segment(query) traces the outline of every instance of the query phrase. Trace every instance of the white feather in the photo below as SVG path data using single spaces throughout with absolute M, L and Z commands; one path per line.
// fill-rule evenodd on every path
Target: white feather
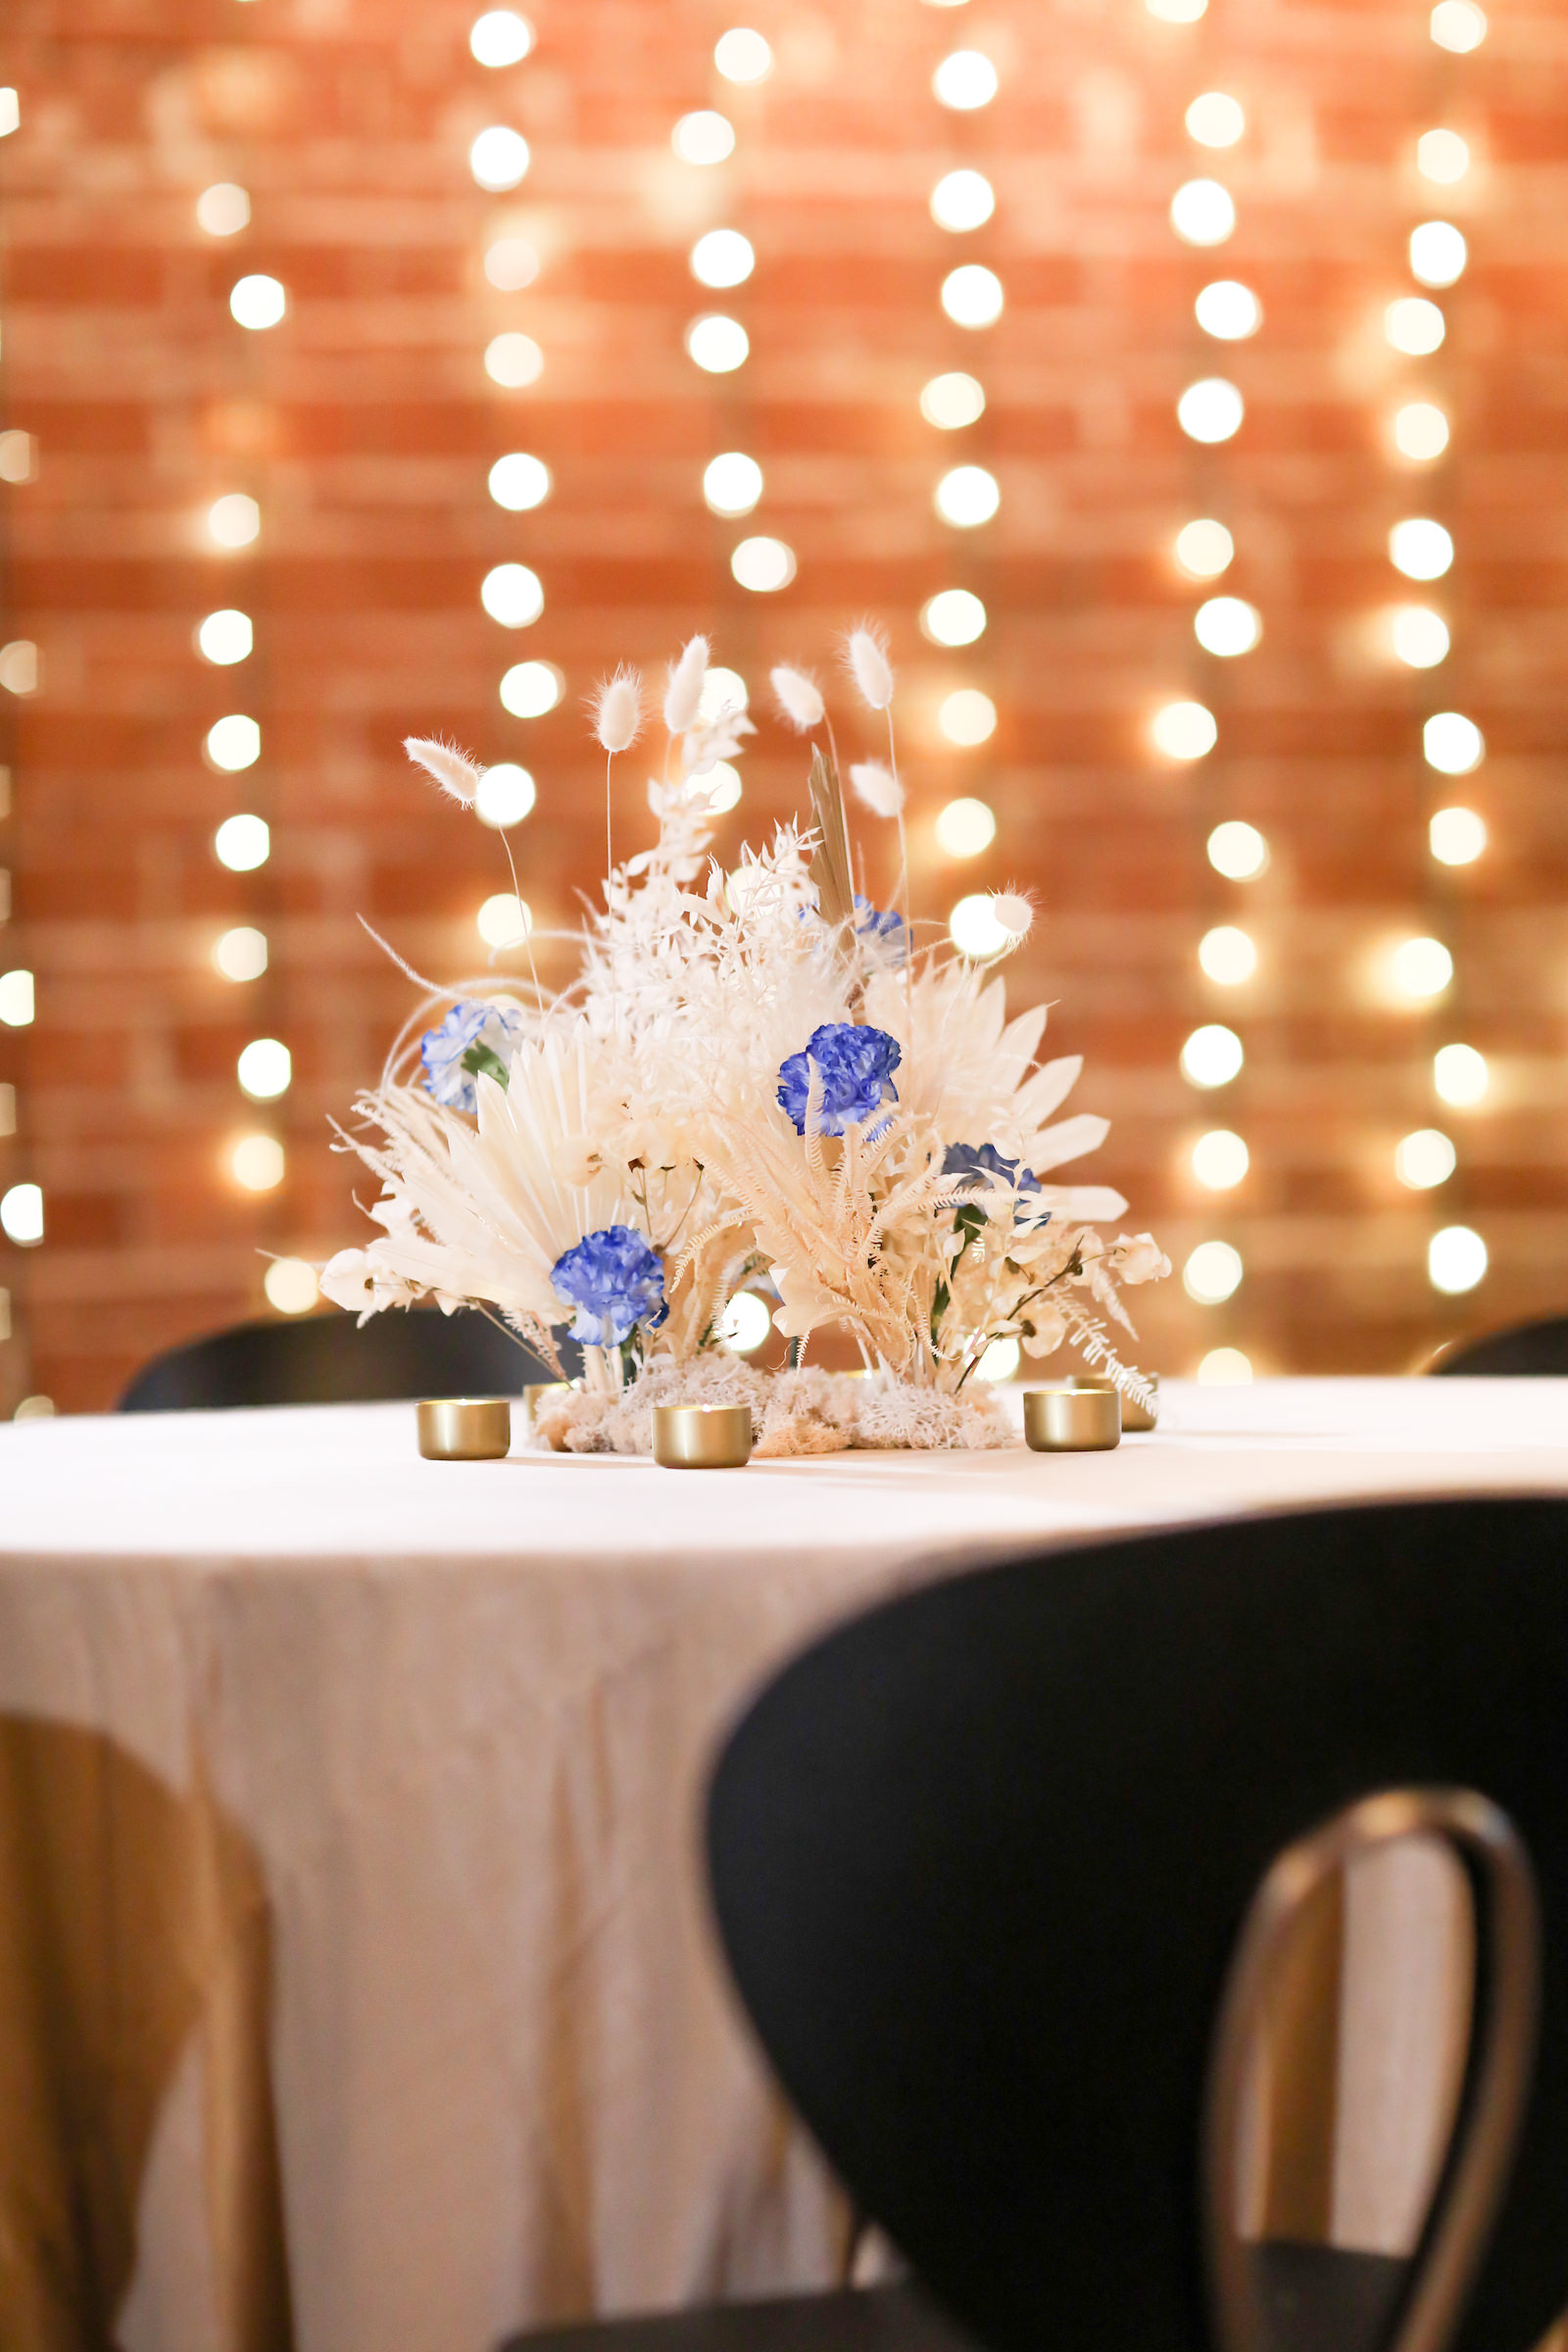
M 455 748 L 433 739 L 411 738 L 405 738 L 404 748 L 412 761 L 425 771 L 445 794 L 466 807 L 473 804 L 484 770 L 473 759 Z
M 686 645 L 676 662 L 670 666 L 663 708 L 664 724 L 671 735 L 682 735 L 695 724 L 699 715 L 702 691 L 709 663 L 710 646 L 706 636 L 696 635 Z
M 877 815 L 884 818 L 897 818 L 905 805 L 905 787 L 885 764 L 878 760 L 853 763 L 850 769 L 851 783 L 858 799 Z

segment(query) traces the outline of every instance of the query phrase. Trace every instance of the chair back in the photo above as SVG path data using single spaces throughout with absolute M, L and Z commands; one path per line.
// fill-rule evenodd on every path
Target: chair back
M 120 1411 L 161 1411 L 326 1402 L 363 1402 L 430 1396 L 517 1395 L 525 1383 L 553 1379 L 553 1371 L 534 1352 L 481 1314 L 416 1309 L 384 1312 L 361 1326 L 346 1312 L 241 1325 L 172 1349 L 139 1369 L 118 1403 Z M 579 1368 L 578 1353 L 568 1343 L 563 1352 L 571 1372 Z
M 1559 1315 L 1449 1343 L 1426 1366 L 1428 1373 L 1440 1376 L 1568 1377 L 1568 1318 Z
M 1539 1886 L 1543 1976 L 1535 2080 L 1501 2207 L 1456 2341 L 1475 2352 L 1534 2346 L 1568 2296 L 1568 1502 L 1500 1499 L 1333 1510 L 1182 1530 L 973 1571 L 897 1598 L 828 1636 L 766 1688 L 730 1737 L 711 1783 L 708 1830 L 715 1917 L 740 1992 L 779 2077 L 841 2177 L 957 2319 L 1004 2352 L 1199 2352 L 1216 2340 L 1204 2256 L 1202 2142 L 1216 2024 L 1254 1895 L 1280 1853 L 1368 1795 L 1407 1788 L 1476 1791 L 1518 1828 Z M 1341 2268 L 1338 2285 L 1386 2314 L 1401 2278 L 1370 2257 Z

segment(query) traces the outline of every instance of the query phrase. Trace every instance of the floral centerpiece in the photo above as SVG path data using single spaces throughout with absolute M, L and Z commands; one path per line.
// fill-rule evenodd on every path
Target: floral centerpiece
M 1092 1114 L 1057 1115 L 1082 1067 L 1076 1055 L 1038 1062 L 1046 1008 L 1006 1017 L 1004 980 L 992 967 L 918 939 L 910 918 L 890 667 L 881 638 L 864 627 L 848 639 L 849 669 L 863 702 L 887 718 L 888 759 L 850 767 L 858 802 L 899 829 L 900 904 L 880 909 L 854 886 L 855 854 L 823 693 L 803 670 L 772 671 L 782 715 L 809 743 L 810 826 L 788 823 L 727 872 L 710 854 L 718 766 L 740 755 L 754 724 L 733 702 L 704 716 L 709 645 L 695 637 L 670 669 L 662 698 L 664 755 L 647 792 L 658 839 L 609 871 L 602 904 L 586 915 L 577 979 L 558 994 L 528 979 L 432 985 L 341 1142 L 379 1181 L 374 1241 L 333 1257 L 321 1276 L 327 1296 L 364 1316 L 423 1299 L 489 1312 L 560 1371 L 563 1330 L 581 1346 L 583 1374 L 535 1415 L 539 1442 L 578 1450 L 649 1450 L 653 1402 L 750 1401 L 761 1452 L 829 1451 L 849 1445 L 983 1446 L 1013 1442 L 1013 1425 L 979 1367 L 999 1340 L 1045 1358 L 1066 1345 L 1136 1396 L 1148 1390 L 1111 1348 L 1106 1319 L 1132 1331 L 1119 1291 L 1170 1270 L 1150 1235 L 1107 1237 L 1126 1205 L 1108 1187 L 1055 1182 L 1055 1173 L 1102 1143 L 1107 1123 Z M 645 724 L 644 683 L 622 668 L 594 699 L 611 836 L 614 758 L 630 750 Z M 733 1300 L 748 1290 L 767 1300 L 789 1363 L 764 1373 L 724 1339 Z M 409 754 L 456 801 L 472 805 L 483 770 L 450 747 L 411 738 Z M 829 1328 L 851 1336 L 869 1377 L 833 1375 L 812 1362 L 812 1344 Z M 1014 946 L 1033 921 L 1028 899 L 1007 891 L 992 900 L 1000 937 Z

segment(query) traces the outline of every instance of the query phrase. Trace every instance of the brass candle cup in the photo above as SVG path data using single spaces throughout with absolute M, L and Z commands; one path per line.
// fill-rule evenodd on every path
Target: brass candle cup
M 743 1466 L 749 1461 L 753 1444 L 752 1414 L 749 1406 L 660 1405 L 652 1408 L 654 1455 L 660 1465 L 672 1468 L 718 1468 Z
M 483 1460 L 505 1457 L 511 1446 L 511 1400 L 505 1397 L 422 1399 L 416 1404 L 418 1451 L 424 1459 L 447 1461 Z
M 1118 1446 L 1121 1434 L 1120 1398 L 1109 1385 L 1102 1389 L 1061 1387 L 1025 1390 L 1023 1400 L 1025 1438 L 1029 1448 L 1039 1451 L 1105 1450 Z
M 1158 1408 L 1158 1375 L 1144 1375 L 1147 1384 L 1153 1393 L 1152 1408 L 1140 1404 L 1123 1392 L 1119 1392 L 1121 1427 L 1124 1434 L 1129 1432 L 1146 1433 L 1156 1427 Z M 1114 1390 L 1115 1384 L 1108 1379 L 1087 1376 L 1072 1376 L 1065 1385 L 1077 1391 L 1094 1391 Z
M 524 1421 L 529 1428 L 535 1424 L 540 1406 L 547 1400 L 558 1396 L 565 1396 L 571 1392 L 572 1383 L 563 1380 L 524 1384 L 521 1394 Z

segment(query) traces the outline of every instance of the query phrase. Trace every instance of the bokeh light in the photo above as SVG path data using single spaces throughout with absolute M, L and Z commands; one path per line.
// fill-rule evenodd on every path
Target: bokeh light
M 1210 866 L 1230 880 L 1250 880 L 1261 874 L 1269 862 L 1268 845 L 1261 831 L 1245 820 L 1231 819 L 1216 825 L 1207 837 L 1206 852 Z
M 1232 1082 L 1244 1066 L 1245 1056 L 1241 1039 L 1227 1026 L 1215 1023 L 1201 1025 L 1191 1033 L 1181 1049 L 1180 1065 L 1183 1076 L 1197 1088 L 1213 1089 Z
M 996 840 L 997 818 L 989 805 L 977 798 L 963 797 L 948 803 L 939 812 L 934 826 L 938 846 L 949 857 L 965 858 L 982 854 Z
M 1446 1295 L 1462 1295 L 1476 1288 L 1488 1272 L 1489 1253 L 1483 1237 L 1473 1229 L 1462 1225 L 1451 1225 L 1433 1234 L 1428 1246 L 1428 1275 L 1434 1288 Z
M 1451 866 L 1467 865 L 1480 858 L 1487 847 L 1488 831 L 1485 821 L 1478 812 L 1460 805 L 1434 811 L 1429 821 L 1429 839 L 1432 856 L 1441 863 Z
M 1250 1165 L 1250 1151 L 1244 1139 L 1233 1131 L 1218 1128 L 1199 1137 L 1191 1149 L 1191 1167 L 1195 1180 L 1206 1190 L 1225 1191 L 1234 1189 L 1245 1180 Z
M 1447 1136 L 1436 1129 L 1426 1128 L 1405 1135 L 1395 1148 L 1395 1169 L 1397 1180 L 1410 1190 L 1430 1190 L 1446 1182 L 1454 1172 L 1457 1162 L 1455 1147 Z

